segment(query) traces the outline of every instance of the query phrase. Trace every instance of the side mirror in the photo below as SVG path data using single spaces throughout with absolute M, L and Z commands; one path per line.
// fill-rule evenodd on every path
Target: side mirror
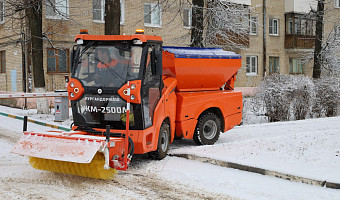
M 73 74 L 74 65 L 75 63 L 74 56 L 75 58 L 76 48 L 78 46 L 74 45 L 71 52 L 71 71 Z

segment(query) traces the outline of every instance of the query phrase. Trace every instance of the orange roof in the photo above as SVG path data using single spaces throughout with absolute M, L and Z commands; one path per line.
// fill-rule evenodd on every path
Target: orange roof
M 96 41 L 110 41 L 129 40 L 138 39 L 142 41 L 142 42 L 146 42 L 151 40 L 154 41 L 162 41 L 162 38 L 159 36 L 146 35 L 142 34 L 126 35 L 97 35 L 83 34 L 79 34 L 75 36 L 75 41 L 78 39 Z

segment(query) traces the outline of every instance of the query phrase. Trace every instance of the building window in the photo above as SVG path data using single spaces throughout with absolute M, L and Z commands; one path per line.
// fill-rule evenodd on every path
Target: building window
M 93 0 L 93 20 L 102 21 L 104 21 L 104 17 L 105 5 L 105 0 Z
M 5 5 L 4 0 L 0 0 L 0 23 L 4 23 L 5 19 Z
M 0 51 L 0 73 L 6 73 L 6 54 L 5 52 L 7 51 Z
M 304 64 L 302 60 L 297 58 L 294 58 L 290 57 L 289 60 L 289 73 L 292 74 L 304 74 Z
M 257 56 L 247 56 L 246 59 L 246 75 L 257 75 L 257 64 L 258 66 L 257 62 L 258 58 L 257 60 Z
M 156 27 L 160 27 L 161 25 L 161 9 L 160 4 L 144 4 L 144 25 L 147 26 Z
M 192 22 L 192 9 L 190 8 L 184 8 L 183 11 L 183 27 L 187 28 L 191 28 Z
M 69 50 L 67 49 L 49 49 L 51 48 L 47 49 L 47 72 L 50 73 L 68 73 L 69 71 Z
M 293 34 L 293 19 L 291 18 L 289 18 L 286 25 L 286 33 L 289 34 Z
M 120 24 L 124 24 L 125 18 L 125 1 L 124 0 L 120 0 L 121 13 L 120 20 Z
M 269 19 L 269 34 L 272 35 L 279 35 L 279 19 Z
M 306 34 L 307 35 L 315 35 L 315 31 L 314 29 L 315 25 L 315 21 L 311 20 L 307 20 L 306 25 L 307 23 L 306 27 L 307 25 Z
M 258 18 L 256 16 L 252 16 L 251 18 L 250 16 L 250 34 L 253 35 L 257 35 L 257 28 Z
M 279 73 L 279 57 L 271 57 L 270 55 L 269 60 L 269 74 L 278 73 Z
M 340 0 L 335 0 L 335 8 L 340 8 Z
M 48 0 L 46 6 L 46 16 L 47 18 L 58 19 L 64 18 L 64 19 L 69 17 L 69 9 L 68 5 L 69 1 L 67 0 Z
M 93 8 L 93 20 L 96 21 L 100 22 L 104 22 L 105 20 L 104 15 L 105 17 L 105 0 L 92 0 Z M 120 0 L 121 13 L 120 20 L 120 24 L 124 24 L 124 17 L 125 5 L 124 0 Z

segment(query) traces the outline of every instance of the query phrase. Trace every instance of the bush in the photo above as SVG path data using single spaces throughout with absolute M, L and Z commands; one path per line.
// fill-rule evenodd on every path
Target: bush
M 301 76 L 285 75 L 275 74 L 265 78 L 260 85 L 258 91 L 257 95 L 255 97 L 258 101 L 262 101 L 265 108 L 265 112 L 270 122 L 281 121 L 296 120 L 305 119 L 311 113 L 312 109 L 314 93 L 314 86 L 313 82 L 309 77 Z
M 316 93 L 314 102 L 313 107 L 313 117 L 325 117 L 323 116 L 329 117 L 336 116 L 339 114 L 340 106 L 340 79 L 332 77 L 333 78 L 326 78 L 315 80 L 315 91 Z

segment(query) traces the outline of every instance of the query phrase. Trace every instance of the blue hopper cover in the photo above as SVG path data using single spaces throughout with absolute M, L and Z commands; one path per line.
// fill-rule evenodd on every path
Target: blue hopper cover
M 241 56 L 233 52 L 229 51 L 225 51 L 221 48 L 208 48 L 188 47 L 181 47 L 167 46 L 163 46 L 163 51 L 166 51 L 174 54 L 176 58 L 204 58 L 223 59 L 241 59 Z

